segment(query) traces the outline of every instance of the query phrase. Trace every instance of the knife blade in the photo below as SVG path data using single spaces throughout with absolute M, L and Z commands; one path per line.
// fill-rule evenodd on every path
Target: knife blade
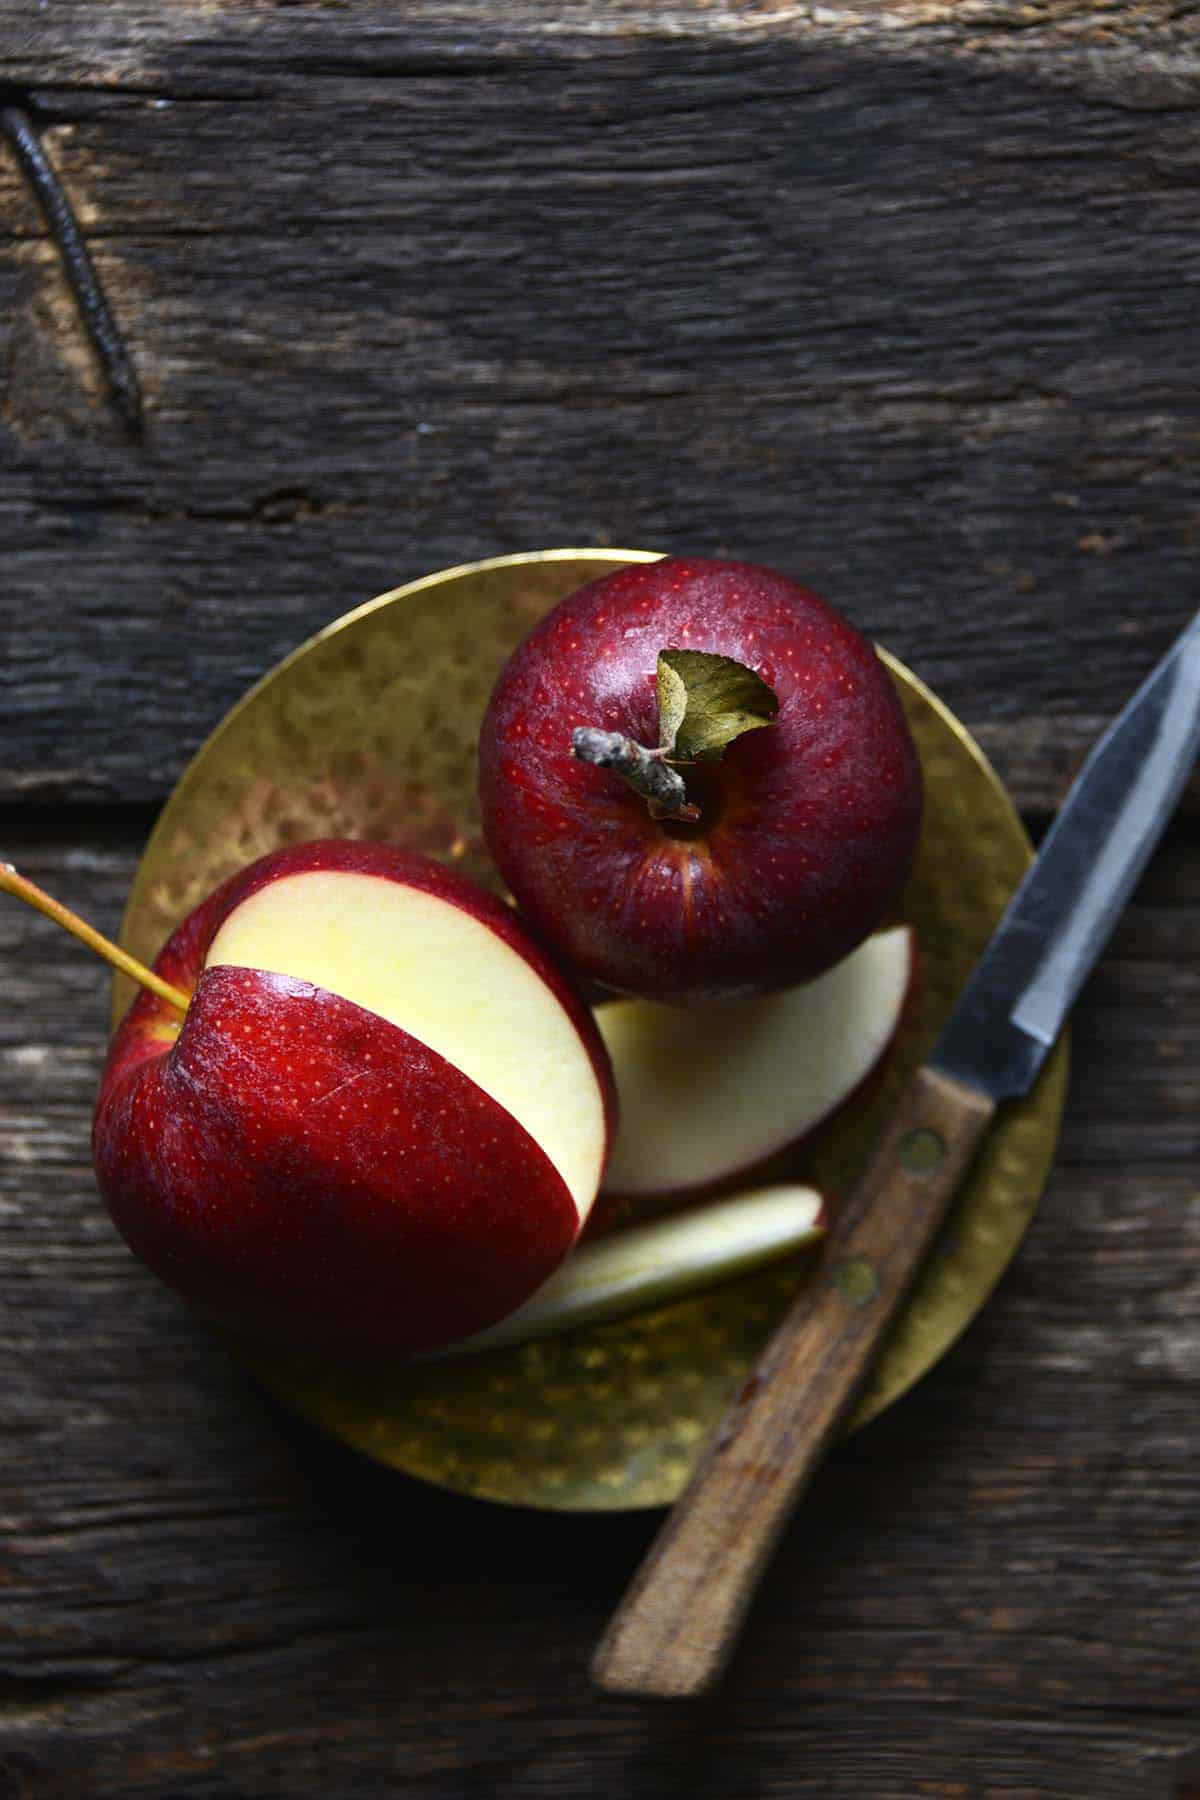
M 1076 995 L 1108 939 L 1177 804 L 1200 751 L 1200 617 L 1198 613 L 1092 749 L 1027 874 L 1014 895 L 930 1056 L 935 1067 L 999 1100 L 1027 1093 L 1057 1037 Z
M 620 1695 L 681 1699 L 706 1694 L 719 1682 L 770 1556 L 822 1455 L 853 1405 L 1000 1102 L 1028 1092 L 1174 810 L 1200 750 L 1200 619 L 1198 613 L 1093 749 L 927 1059 L 903 1092 L 865 1171 L 837 1211 L 819 1268 L 792 1305 L 721 1423 L 618 1608 L 593 1658 L 592 1677 L 601 1690 Z

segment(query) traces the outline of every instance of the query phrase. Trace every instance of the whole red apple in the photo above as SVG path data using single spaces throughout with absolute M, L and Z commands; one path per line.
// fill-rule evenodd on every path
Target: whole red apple
M 523 641 L 503 671 L 489 704 L 480 739 L 480 797 L 486 839 L 497 866 L 534 930 L 579 973 L 614 988 L 676 1005 L 746 995 L 805 982 L 841 960 L 879 925 L 909 874 L 921 828 L 922 788 L 918 755 L 890 677 L 867 640 L 819 597 L 785 576 L 740 562 L 672 558 L 620 569 L 565 598 Z M 739 724 L 719 759 L 675 760 L 666 752 L 660 656 L 679 651 L 707 653 L 752 671 L 769 695 L 751 729 Z M 617 771 L 626 752 L 657 785 L 665 765 L 682 781 L 681 800 L 644 798 Z M 580 752 L 605 758 L 609 744 L 625 746 L 611 768 L 580 760 Z
M 257 1340 L 347 1354 L 409 1352 L 444 1345 L 502 1319 L 537 1289 L 573 1246 L 599 1186 L 613 1121 L 612 1071 L 590 1013 L 504 905 L 435 861 L 382 846 L 325 840 L 272 853 L 223 885 L 174 933 L 155 961 L 156 972 L 191 998 L 185 1015 L 149 991 L 139 994 L 113 1041 L 99 1091 L 92 1142 L 99 1185 L 114 1221 L 134 1252 L 212 1320 Z

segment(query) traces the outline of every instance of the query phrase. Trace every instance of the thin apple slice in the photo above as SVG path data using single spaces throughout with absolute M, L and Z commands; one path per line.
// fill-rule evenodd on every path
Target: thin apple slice
M 781 1184 L 721 1200 L 682 1214 L 622 1230 L 578 1247 L 524 1304 L 494 1326 L 431 1353 L 421 1360 L 436 1360 L 506 1347 L 612 1320 L 665 1303 L 746 1274 L 816 1243 L 825 1233 L 823 1196 L 815 1189 L 798 1184 Z
M 283 875 L 245 897 L 224 919 L 207 952 L 206 967 L 229 965 L 302 979 L 365 1008 L 423 1042 L 499 1103 L 539 1145 L 569 1188 L 582 1220 L 592 1205 L 603 1165 L 607 1133 L 603 1096 L 586 1046 L 562 1001 L 525 956 L 502 937 L 491 921 L 416 885 L 343 868 L 318 868 Z
M 618 1131 L 604 1183 L 605 1195 L 642 1198 L 704 1193 L 743 1176 L 779 1151 L 804 1139 L 859 1088 L 884 1056 L 901 1023 L 916 970 L 915 933 L 901 925 L 876 934 L 826 974 L 803 986 L 745 1000 L 727 1001 L 685 1011 L 635 999 L 602 1004 L 595 1016 L 613 1061 L 620 1109 Z

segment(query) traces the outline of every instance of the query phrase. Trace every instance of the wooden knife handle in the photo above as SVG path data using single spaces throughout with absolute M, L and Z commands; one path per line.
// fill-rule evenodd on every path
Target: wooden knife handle
M 906 1089 L 863 1176 L 838 1209 L 819 1269 L 796 1300 L 738 1395 L 638 1571 L 595 1654 L 591 1675 L 602 1691 L 627 1696 L 685 1698 L 711 1691 L 724 1671 L 757 1584 L 799 1498 L 866 1377 L 993 1114 L 992 1100 L 926 1066 Z

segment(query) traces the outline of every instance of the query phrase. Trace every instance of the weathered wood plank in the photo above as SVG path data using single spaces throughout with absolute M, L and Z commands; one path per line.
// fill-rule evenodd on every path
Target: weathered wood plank
M 370 1800 L 386 1785 L 443 1800 L 613 1793 L 654 1800 L 666 1793 L 907 1800 L 920 1792 L 1124 1800 L 1165 1777 L 1166 1761 L 1198 1740 L 1195 1411 L 1200 1374 L 1200 1228 L 1190 1130 L 1200 1058 L 1193 1005 L 1167 1006 L 1200 958 L 1200 845 L 1182 825 L 1159 854 L 1078 1012 L 1076 1078 L 1057 1173 L 1015 1266 L 961 1344 L 913 1394 L 832 1457 L 788 1537 L 729 1684 L 715 1703 L 686 1716 L 597 1701 L 585 1688 L 586 1655 L 653 1529 L 653 1519 L 534 1516 L 455 1499 L 385 1473 L 287 1418 L 121 1249 L 96 1200 L 87 1161 L 87 1122 L 102 1049 L 106 984 L 83 952 L 15 903 L 0 908 L 0 1360 L 0 1531 L 0 1792 L 31 1800 L 207 1800 L 324 1791 Z M 146 820 L 139 814 L 88 829 L 84 811 L 48 835 L 16 813 L 4 820 L 5 852 L 104 925 L 115 925 Z M 1132 1079 L 1154 1041 L 1160 1080 Z M 431 1546 L 455 1542 L 443 1570 Z
M 100 11 L 87 0 L 62 0 L 32 16 L 22 0 L 0 0 L 0 55 L 13 82 L 152 89 L 172 72 L 185 92 L 238 91 L 256 97 L 295 80 L 331 74 L 374 77 L 503 70 L 538 54 L 580 59 L 634 50 L 644 41 L 725 46 L 771 42 L 885 47 L 897 55 L 927 52 L 980 63 L 1032 67 L 1068 86 L 1118 89 L 1127 104 L 1169 106 L 1196 74 L 1196 35 L 1190 9 L 1176 0 L 1144 0 L 1136 7 L 1115 6 L 1102 0 L 1001 0 L 965 8 L 956 0 L 835 0 L 823 7 L 800 4 L 763 10 L 708 0 L 678 0 L 668 11 L 645 0 L 513 0 L 501 16 L 474 0 L 412 0 L 401 16 L 383 0 L 360 0 L 350 33 L 338 7 L 314 0 L 180 0 L 168 12 L 144 0 L 112 0 Z
M 264 667 L 329 618 L 399 580 L 470 557 L 559 542 L 612 542 L 748 555 L 802 574 L 921 671 L 980 733 L 1025 806 L 1050 807 L 1092 736 L 1190 611 L 1200 468 L 1196 304 L 1194 32 L 1166 8 L 1003 10 L 955 25 L 952 9 L 841 12 L 755 32 L 685 5 L 666 39 L 645 8 L 520 9 L 482 30 L 477 8 L 365 9 L 360 29 L 322 7 L 63 5 L 0 34 L 0 73 L 44 89 L 48 144 L 77 203 L 147 393 L 148 441 L 130 446 L 107 409 L 31 202 L 0 160 L 0 290 L 7 384 L 0 410 L 7 568 L 0 690 L 0 795 L 10 798 L 158 799 L 218 716 Z
M 9 801 L 0 847 L 112 929 L 150 816 L 194 744 L 263 666 L 328 617 L 410 574 L 496 550 L 598 540 L 748 554 L 804 574 L 926 675 L 986 740 L 1027 810 L 1052 808 L 1075 761 L 1190 610 L 1197 508 L 1196 20 L 1179 6 L 862 4 L 814 9 L 577 0 L 358 6 L 139 0 L 0 0 L 0 80 L 31 88 L 147 389 L 147 442 L 127 444 L 106 407 L 35 210 L 0 155 L 0 523 L 8 555 L 0 614 L 0 797 Z M 531 1517 L 440 1495 L 375 1468 L 288 1419 L 124 1253 L 94 1197 L 86 1136 L 104 1029 L 105 979 L 41 920 L 0 909 L 0 1795 L 30 1800 L 228 1800 L 235 1795 L 586 1796 L 1057 1796 L 1103 1800 L 1162 1790 L 1175 1753 L 1200 1747 L 1196 1619 L 1197 1153 L 1200 846 L 1182 825 L 1160 852 L 1077 1014 L 1073 1092 L 1054 1181 L 1015 1267 L 962 1343 L 915 1392 L 831 1459 L 787 1541 L 727 1690 L 699 1716 L 599 1704 L 584 1686 L 586 1656 L 653 1530 L 652 1520 Z M 45 799 L 139 802 L 141 810 L 38 814 Z M 431 1549 L 450 1535 L 459 1548 L 444 1580 Z

